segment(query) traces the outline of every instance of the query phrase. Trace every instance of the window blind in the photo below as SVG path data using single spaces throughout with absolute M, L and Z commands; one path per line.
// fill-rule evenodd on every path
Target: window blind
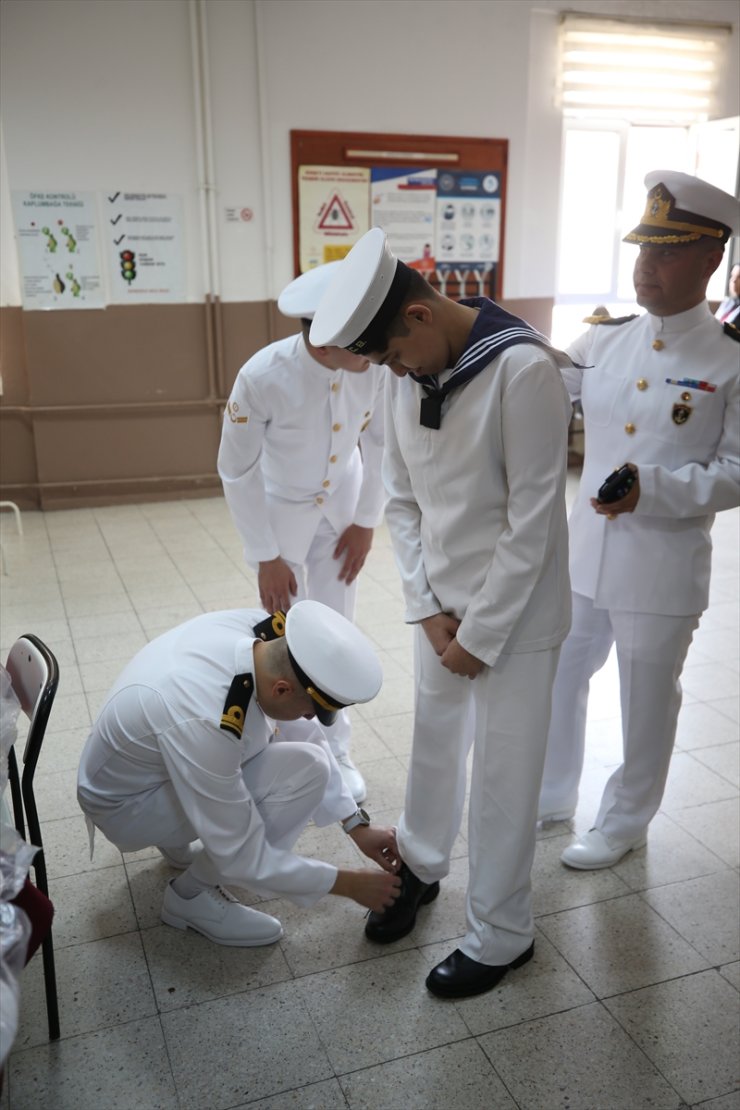
M 723 25 L 677 24 L 603 19 L 565 12 L 561 18 L 560 51 L 560 99 L 564 115 L 570 118 L 610 120 L 619 119 L 633 123 L 686 125 L 705 121 L 715 115 L 715 95 L 723 74 L 731 28 Z

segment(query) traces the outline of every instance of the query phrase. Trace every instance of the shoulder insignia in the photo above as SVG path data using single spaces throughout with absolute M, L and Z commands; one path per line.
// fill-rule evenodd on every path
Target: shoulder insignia
M 594 325 L 622 325 L 638 317 L 638 314 L 631 314 L 620 317 L 612 317 L 608 315 L 594 315 L 588 316 L 583 319 L 583 323 Z
M 737 342 L 740 342 L 740 329 L 734 324 L 726 321 L 723 325 L 723 329 L 724 333 Z
M 245 722 L 247 710 L 253 691 L 253 678 L 250 672 L 234 676 L 224 705 L 220 722 L 220 729 L 231 732 L 236 737 L 241 738 Z
M 253 628 L 254 635 L 264 641 L 274 640 L 285 635 L 286 614 L 279 610 L 257 624 Z

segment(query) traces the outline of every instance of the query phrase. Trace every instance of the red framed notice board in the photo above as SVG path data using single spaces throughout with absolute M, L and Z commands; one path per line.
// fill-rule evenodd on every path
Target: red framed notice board
M 498 300 L 502 294 L 503 280 L 508 140 L 482 138 L 293 130 L 291 136 L 294 265 L 296 275 L 322 263 L 343 257 L 370 227 L 380 226 L 387 232 L 393 252 L 407 264 L 423 272 L 433 286 L 449 297 L 485 295 Z

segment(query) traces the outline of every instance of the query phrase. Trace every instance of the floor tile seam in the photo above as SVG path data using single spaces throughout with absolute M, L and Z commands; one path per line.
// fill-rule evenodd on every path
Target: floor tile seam
M 6 1079 L 7 1077 L 7 1066 L 14 1058 L 42 1049 L 54 1051 L 56 1046 L 73 1042 L 80 1039 L 94 1037 L 101 1033 L 135 1024 L 159 1017 L 156 1012 L 150 1014 L 128 1018 L 119 1022 L 97 1026 L 93 1029 L 65 1035 L 64 1031 L 63 1010 L 60 1010 L 60 1038 L 54 1041 L 46 1040 L 36 1044 L 12 1048 L 6 1062 Z M 12 1097 L 9 1110 L 12 1110 Z
M 76 871 L 71 871 L 60 874 L 52 871 L 53 861 L 49 860 L 48 852 L 51 836 L 46 835 L 47 828 L 61 821 L 69 820 L 69 818 L 55 818 L 44 823 L 44 838 L 46 842 L 44 849 L 47 874 L 50 884 L 62 879 L 76 878 L 81 875 L 102 875 L 105 871 L 112 870 L 125 865 L 121 856 L 121 863 L 111 864 L 107 863 L 99 867 L 89 867 Z M 84 820 L 84 815 L 80 812 L 80 818 Z
M 680 823 L 677 818 L 679 814 L 693 813 L 705 807 L 721 805 L 725 801 L 737 800 L 730 798 L 720 798 L 716 801 L 703 801 L 697 806 L 684 806 L 680 809 L 674 809 L 671 814 L 667 809 L 659 809 L 660 816 L 664 817 L 688 836 L 705 851 L 719 860 L 723 866 L 732 867 L 727 861 L 720 856 L 718 851 L 711 848 Z
M 540 921 L 577 910 L 584 909 L 591 906 L 603 906 L 610 902 L 619 900 L 637 893 L 628 886 L 624 879 L 612 871 L 613 878 L 617 878 L 624 885 L 624 890 L 610 894 L 605 897 L 596 899 L 593 901 L 581 903 L 576 906 L 547 911 L 537 914 L 535 918 L 536 923 Z M 548 935 L 547 940 L 553 943 Z
M 740 795 L 740 788 L 736 782 L 729 778 L 725 773 L 706 763 L 701 759 L 699 753 L 708 749 L 704 748 L 686 749 L 677 749 L 684 755 L 690 758 L 705 770 L 715 775 L 729 786 L 738 795 Z M 709 745 L 708 748 L 714 748 L 733 747 L 739 745 L 740 741 L 736 740 L 731 740 L 721 744 Z M 675 747 L 673 754 L 677 753 Z
M 659 1063 L 649 1056 L 647 1050 L 637 1042 L 628 1029 L 608 1007 L 603 999 L 599 999 L 599 1004 L 608 1017 L 615 1022 L 649 1066 L 653 1069 L 674 1093 L 679 1100 L 678 1110 L 686 1104 L 682 1094 L 668 1077 Z
M 738 877 L 740 873 L 740 869 L 736 868 L 716 857 L 717 861 L 721 866 L 713 870 L 703 872 L 699 874 L 674 879 L 656 886 L 635 887 L 631 888 L 632 892 L 640 896 L 654 892 L 668 890 L 673 887 L 677 887 L 681 886 L 728 872 Z
M 702 976 L 713 974 L 732 988 L 732 984 L 721 975 L 719 969 L 737 961 L 732 960 L 725 964 L 714 964 L 708 963 L 706 967 L 697 969 L 679 974 L 671 975 L 652 982 L 607 994 L 597 996 L 597 1001 L 605 1005 L 611 1001 L 648 990 L 652 990 L 656 988 Z
M 589 1007 L 600 1001 L 590 988 L 587 988 L 592 997 L 587 1001 L 577 1003 L 571 1006 L 562 1007 L 539 1014 L 535 1017 L 529 1017 L 513 1020 L 486 1030 L 471 1031 L 472 1036 L 476 1039 L 500 1032 L 500 1031 L 513 1029 L 553 1017 L 562 1016 Z M 460 1016 L 466 1027 L 470 1028 L 463 1013 L 458 1010 Z M 455 1004 L 458 1006 L 466 1000 L 461 1000 Z
M 653 905 L 644 898 L 643 894 L 648 892 L 636 892 L 643 902 L 660 917 L 660 919 L 676 933 L 684 943 L 688 945 L 702 960 L 706 961 L 708 966 L 703 970 L 708 970 L 714 967 L 724 966 L 722 964 L 716 965 L 703 953 L 702 953 L 690 939 L 681 932 L 679 928 L 664 915 L 659 908 Z M 726 962 L 735 962 L 729 960 Z M 702 931 L 702 939 L 704 934 Z
M 358 1068 L 335 1072 L 335 1078 L 342 1087 L 342 1080 L 361 1075 L 365 1072 L 397 1062 L 422 1057 L 430 1052 L 436 1051 L 441 1048 L 468 1043 L 475 1043 L 477 1039 L 476 1035 L 471 1033 L 467 1036 L 457 1037 L 453 1040 L 444 1042 L 441 1044 L 422 1049 L 416 1049 L 377 1063 L 365 1065 Z M 478 1045 L 495 1074 L 500 1078 L 493 1064 L 480 1045 Z M 441 1006 L 449 1004 L 439 998 L 434 1001 Z

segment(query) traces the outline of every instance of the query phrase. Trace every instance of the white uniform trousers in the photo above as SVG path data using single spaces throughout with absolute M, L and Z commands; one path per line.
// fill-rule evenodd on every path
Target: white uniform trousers
M 641 838 L 660 805 L 670 764 L 681 701 L 680 674 L 694 633 L 699 623 L 699 615 L 676 616 L 597 609 L 591 599 L 574 593 L 572 629 L 563 647 L 553 692 L 552 713 L 539 812 L 543 814 L 575 810 L 584 758 L 589 681 L 603 665 L 616 641 L 619 674 L 624 760 L 607 782 L 594 826 L 610 841 L 627 842 Z
M 330 774 L 328 758 L 320 746 L 299 742 L 281 741 L 267 746 L 242 767 L 242 776 L 264 823 L 266 838 L 274 847 L 290 850 L 324 797 Z M 125 853 L 153 846 L 176 848 L 187 844 L 198 836 L 179 800 L 170 780 L 159 785 L 143 798 L 141 794 L 132 795 L 108 814 L 96 815 L 95 824 L 111 842 Z M 201 852 L 188 870 L 203 885 L 216 885 L 222 880 L 205 853 Z
M 354 619 L 357 579 L 349 586 L 338 578 L 345 556 L 334 559 L 334 551 L 340 537 L 326 519 L 322 519 L 316 534 L 313 539 L 305 561 L 301 564 L 288 563 L 296 577 L 298 591 L 295 601 L 309 599 L 322 602 L 351 621 Z M 333 726 L 321 727 L 335 757 L 348 754 L 351 735 L 351 725 L 348 711 L 341 710 Z
M 414 874 L 426 883 L 441 879 L 449 872 L 450 853 L 460 826 L 465 796 L 467 754 L 474 744 L 469 817 L 469 883 L 466 907 L 467 933 L 459 947 L 469 957 L 489 965 L 509 963 L 527 949 L 534 935 L 530 874 L 535 849 L 537 807 L 549 718 L 551 689 L 560 649 L 501 656 L 494 667 L 486 667 L 474 680 L 450 674 L 442 665 L 419 624 L 415 641 L 416 701 L 412 756 L 404 810 L 399 822 L 398 841 L 401 854 Z

